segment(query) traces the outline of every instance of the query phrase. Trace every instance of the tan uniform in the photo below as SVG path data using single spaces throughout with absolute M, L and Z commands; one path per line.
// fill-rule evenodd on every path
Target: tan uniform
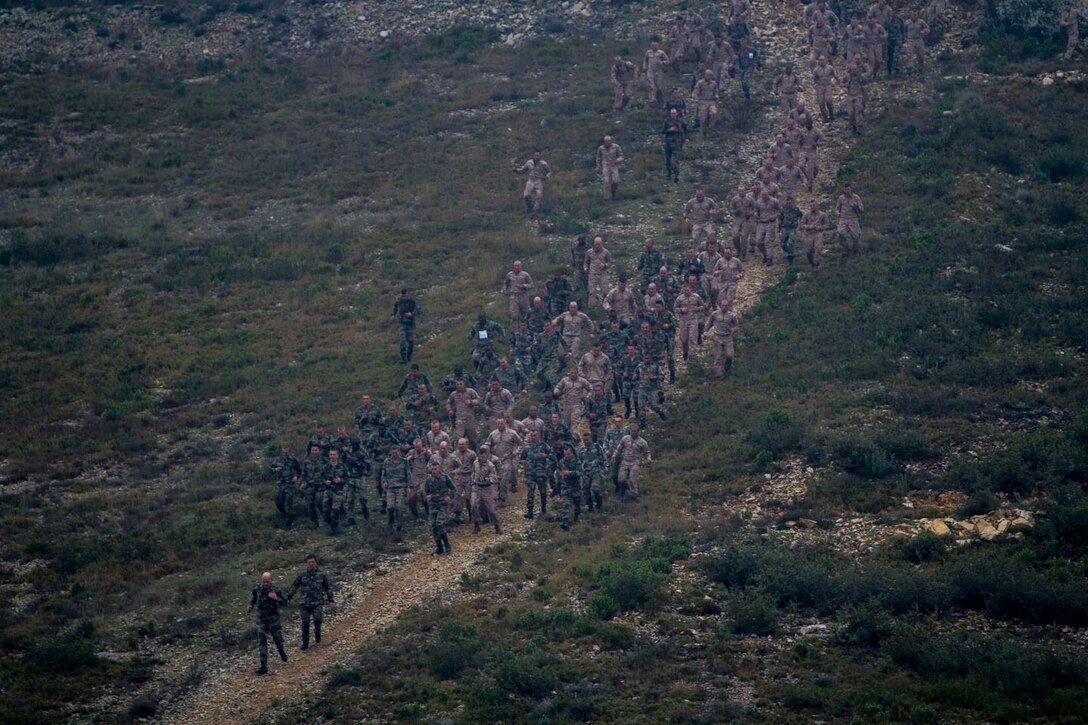
M 573 380 L 567 375 L 554 387 L 553 393 L 562 404 L 561 421 L 574 433 L 576 426 L 580 423 L 582 416 L 582 401 L 593 394 L 592 386 L 587 379 L 580 377 Z
M 878 3 L 874 3 L 870 7 L 867 14 L 867 18 L 874 18 L 882 26 L 891 20 L 893 15 L 893 10 L 890 5 L 886 4 L 882 5 Z
M 621 288 L 616 286 L 609 291 L 603 302 L 603 307 L 606 313 L 625 323 L 630 323 L 635 317 L 637 310 L 637 302 L 634 293 L 628 288 Z
M 824 211 L 810 211 L 803 213 L 800 223 L 800 227 L 804 233 L 806 255 L 812 267 L 819 267 L 823 247 L 823 233 L 831 228 L 828 216 Z
M 492 460 L 483 461 L 477 458 L 474 463 L 472 499 L 474 499 L 473 512 L 474 525 L 478 527 L 485 518 L 493 523 L 497 533 L 500 529 L 500 525 L 497 516 L 497 493 L 499 476 L 498 471 Z
M 720 44 L 715 41 L 708 46 L 706 60 L 707 67 L 712 70 L 714 80 L 720 89 L 722 87 L 728 68 L 736 59 L 736 53 L 731 44 L 724 40 Z
M 503 418 L 506 413 L 512 413 L 514 408 L 515 402 L 513 394 L 507 389 L 501 387 L 499 391 L 494 391 L 488 390 L 484 398 L 484 404 L 489 429 L 494 429 L 496 419 Z
M 449 456 L 452 461 L 452 471 L 450 475 L 455 484 L 456 492 L 455 497 L 451 511 L 455 516 L 459 516 L 462 509 L 466 509 L 470 517 L 474 517 L 474 507 L 470 506 L 470 498 L 472 491 L 472 482 L 474 469 L 477 458 L 476 453 L 470 449 L 466 449 L 463 453 L 456 449 Z
M 830 62 L 833 56 L 832 47 L 835 40 L 835 30 L 829 25 L 825 24 L 824 26 L 814 25 L 811 29 L 810 64 L 815 68 L 820 56 L 826 56 Z
M 714 311 L 710 317 L 710 324 L 707 331 L 713 330 L 712 345 L 715 372 L 719 377 L 723 377 L 727 368 L 731 368 L 734 357 L 734 351 L 733 336 L 738 324 L 736 315 L 732 310 L 724 311 L 720 309 Z
M 715 234 L 714 217 L 717 211 L 717 204 L 713 199 L 706 197 L 700 202 L 697 197 L 693 197 L 685 204 L 684 216 L 692 222 L 692 239 L 695 240 Z
M 587 340 L 592 330 L 592 322 L 586 314 L 579 311 L 573 313 L 568 310 L 557 318 L 552 324 L 559 326 L 565 346 L 572 356 L 577 359 L 583 341 Z
M 428 430 L 424 438 L 425 445 L 433 454 L 437 454 L 441 443 L 444 442 L 451 446 L 450 436 L 445 431 L 439 430 L 436 434 L 434 431 Z
M 714 272 L 714 276 L 721 280 L 722 290 L 722 294 L 731 302 L 735 301 L 739 280 L 744 274 L 744 270 L 742 262 L 736 257 L 727 259 L 723 257 L 716 266 Z M 719 295 L 719 302 L 721 298 Z
M 861 68 L 850 72 L 846 83 L 847 91 L 847 108 L 852 126 L 856 132 L 860 132 L 863 124 L 866 95 L 866 86 L 865 73 Z
M 592 387 L 600 384 L 606 392 L 611 389 L 612 373 L 612 367 L 611 360 L 608 355 L 602 352 L 596 355 L 591 351 L 583 355 L 580 361 L 579 367 L 583 375 Z
M 597 150 L 596 165 L 602 176 L 602 189 L 605 199 L 613 199 L 620 182 L 620 174 L 624 159 L 622 151 L 618 144 L 613 143 L 609 148 L 602 144 Z
M 655 51 L 651 49 L 646 52 L 643 62 L 643 69 L 649 85 L 649 100 L 653 103 L 660 103 L 664 100 L 666 89 L 665 67 L 670 63 L 668 55 L 665 51 L 659 49 Z
M 518 169 L 518 173 L 525 173 L 529 175 L 523 194 L 523 199 L 528 200 L 526 204 L 532 203 L 533 209 L 539 211 L 542 206 L 544 195 L 544 180 L 551 175 L 550 168 L 546 162 L 542 160 L 538 162 L 530 158 L 523 166 Z
M 844 34 L 844 40 L 846 56 L 848 61 L 852 61 L 856 55 L 862 55 L 864 51 L 866 39 L 866 35 L 865 26 L 859 23 L 852 23 L 846 26 Z
M 710 305 L 715 305 L 720 291 L 719 280 L 712 273 L 718 262 L 723 258 L 721 253 L 704 250 L 698 255 L 703 263 L 703 267 L 705 271 L 700 281 L 704 300 L 707 300 Z
M 467 388 L 462 392 L 454 391 L 449 396 L 447 404 L 455 416 L 455 432 L 458 438 L 464 437 L 469 439 L 470 445 L 474 446 L 476 438 L 476 428 L 475 409 L 480 403 L 480 398 L 477 392 L 471 388 Z
M 774 244 L 776 237 L 778 217 L 782 207 L 780 202 L 773 196 L 766 199 L 762 198 L 756 201 L 757 224 L 756 229 L 756 245 L 762 254 L 765 263 L 772 264 L 774 255 Z
M 690 350 L 691 341 L 697 339 L 699 323 L 704 309 L 703 299 L 696 293 L 684 292 L 677 296 L 672 310 L 676 316 L 682 348 L 683 356 L 686 360 Z
M 819 146 L 823 140 L 823 133 L 814 126 L 810 129 L 806 128 L 802 130 L 800 149 L 800 164 L 804 170 L 808 181 L 808 190 L 811 192 L 819 170 Z
M 865 210 L 859 197 L 855 193 L 848 197 L 842 193 L 837 200 L 836 207 L 837 230 L 840 241 L 848 252 L 859 253 L 861 233 L 858 214 Z
M 639 468 L 644 455 L 649 461 L 651 457 L 648 444 L 643 437 L 634 438 L 630 435 L 625 435 L 617 448 L 620 454 L 619 469 L 617 478 L 623 492 L 636 498 L 639 494 Z
M 813 68 L 812 73 L 819 109 L 825 119 L 830 120 L 833 112 L 831 83 L 840 81 L 833 66 L 829 63 L 825 66 L 818 65 Z
M 925 52 L 925 36 L 929 31 L 929 26 L 920 19 L 907 19 L 904 23 L 905 34 L 904 43 L 904 55 L 907 61 L 908 68 L 912 69 L 916 66 L 919 73 L 924 72 Z
M 786 165 L 775 169 L 776 174 L 775 177 L 785 196 L 788 197 L 796 198 L 797 190 L 802 183 L 807 182 L 806 174 L 800 165 L 796 164 L 792 166 Z
M 524 428 L 523 438 L 527 440 L 533 431 L 539 431 L 543 437 L 547 425 L 542 417 L 531 418 L 527 416 L 518 422 Z
M 428 462 L 428 467 L 436 464 L 439 466 L 442 473 L 449 475 L 452 479 L 456 469 L 455 460 L 451 451 L 447 450 L 446 454 L 436 453 L 432 454 Z
M 504 501 L 508 492 L 516 491 L 516 456 L 523 441 L 517 432 L 509 428 L 503 430 L 494 429 L 488 437 L 487 443 L 491 451 L 491 460 L 495 462 L 498 473 L 498 501 Z
M 800 147 L 801 127 L 795 124 L 791 129 L 788 125 L 778 132 L 784 137 L 785 142 L 791 146 L 796 151 L 798 151 Z
M 525 319 L 531 307 L 531 299 L 534 283 L 530 274 L 525 271 L 517 272 L 510 270 L 505 277 L 502 290 L 509 299 L 509 309 L 513 325 Z
M 696 119 L 704 135 L 709 131 L 717 117 L 718 84 L 712 79 L 708 80 L 704 77 L 695 84 L 690 96 L 696 107 Z
M 633 81 L 637 78 L 638 70 L 636 66 L 629 61 L 623 61 L 618 65 L 613 63 L 611 67 L 611 78 L 614 89 L 614 109 L 619 110 L 623 109 L 631 98 Z
M 595 248 L 591 248 L 587 251 L 585 259 L 585 271 L 588 276 L 588 303 L 591 308 L 600 304 L 607 293 L 612 260 L 611 252 L 606 248 L 602 247 L 601 251 L 597 252 Z
M 782 72 L 775 81 L 773 87 L 774 92 L 779 95 L 782 109 L 786 113 L 792 110 L 796 105 L 798 94 L 803 90 L 801 78 L 795 73 L 790 73 Z
M 733 219 L 732 232 L 732 240 L 739 256 L 744 257 L 750 249 L 755 230 L 755 206 L 754 201 L 750 195 L 741 196 L 737 194 L 731 201 L 730 208 Z
M 865 38 L 864 49 L 866 61 L 870 67 L 871 77 L 875 78 L 884 57 L 887 38 L 887 31 L 879 24 L 865 24 Z

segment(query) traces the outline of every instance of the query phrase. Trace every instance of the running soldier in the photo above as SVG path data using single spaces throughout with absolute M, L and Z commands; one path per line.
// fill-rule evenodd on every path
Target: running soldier
M 666 180 L 671 180 L 675 183 L 679 182 L 680 164 L 683 149 L 688 141 L 686 124 L 675 108 L 669 110 L 669 114 L 664 122 L 661 133 L 664 138 L 664 152 L 666 176 Z
M 541 150 L 535 150 L 531 159 L 514 171 L 519 174 L 527 174 L 528 178 L 522 196 L 527 213 L 537 212 L 541 211 L 544 198 L 544 180 L 550 177 L 551 173 L 550 167 L 542 158 Z
M 400 386 L 393 397 L 398 398 L 402 396 L 406 391 L 410 393 L 417 391 L 418 385 L 423 384 L 428 392 L 432 391 L 433 387 L 427 375 L 421 371 L 418 364 L 412 363 Z
M 643 290 L 647 286 L 650 281 L 658 274 L 661 267 L 665 265 L 665 260 L 663 255 L 655 246 L 653 238 L 646 238 L 644 241 L 644 250 L 640 255 L 638 260 L 636 269 L 642 273 L 643 283 Z
M 786 198 L 792 198 L 796 199 L 797 191 L 803 184 L 807 186 L 807 177 L 802 167 L 797 165 L 795 156 L 790 156 L 786 161 L 785 165 L 775 169 L 775 178 L 783 193 Z
M 524 322 L 527 326 L 529 331 L 535 335 L 542 332 L 544 322 L 553 318 L 548 303 L 539 296 L 535 296 L 532 301 L 529 311 L 520 322 Z
M 698 329 L 704 307 L 704 302 L 694 289 L 689 286 L 685 286 L 684 290 L 676 299 L 674 305 L 674 311 L 678 318 L 678 322 L 682 355 L 683 360 L 688 360 L 693 340 L 698 340 Z
M 707 197 L 704 189 L 697 189 L 694 197 L 686 202 L 684 210 L 684 221 L 686 225 L 690 225 L 693 242 L 697 242 L 702 238 L 711 237 L 715 235 L 714 219 L 719 213 L 716 202 L 712 199 Z
M 1060 27 L 1065 29 L 1067 41 L 1065 50 L 1062 56 L 1063 59 L 1070 60 L 1075 56 L 1079 48 L 1079 11 L 1075 3 L 1071 0 L 1066 0 L 1062 7 L 1060 19 Z
M 561 458 L 556 465 L 556 483 L 562 501 L 561 518 L 561 528 L 565 531 L 570 531 L 572 523 L 571 514 L 573 510 L 573 523 L 577 523 L 580 517 L 580 503 L 582 486 L 580 466 L 573 447 L 565 445 Z
M 400 296 L 394 301 L 391 319 L 396 320 L 399 326 L 400 360 L 402 364 L 410 362 L 414 349 L 415 326 L 418 309 L 415 300 L 408 294 L 408 290 L 405 286 L 401 291 Z
M 295 516 L 294 511 L 294 495 L 302 474 L 302 469 L 298 460 L 290 454 L 290 449 L 286 446 L 282 446 L 280 457 L 274 460 L 270 466 L 270 472 L 277 478 L 277 492 L 275 500 L 276 506 L 283 518 L 284 527 L 288 529 L 292 527 Z
M 703 136 L 707 136 L 711 130 L 718 115 L 717 103 L 719 99 L 719 88 L 712 71 L 708 69 L 703 76 L 695 85 L 691 92 L 690 98 L 694 102 L 696 110 L 696 122 Z
M 542 389 L 550 392 L 559 379 L 568 354 L 566 344 L 559 331 L 555 329 L 550 321 L 545 323 L 543 332 L 535 340 L 535 354 L 537 361 L 536 378 L 541 385 Z M 573 301 L 571 305 L 577 305 Z
M 555 461 L 552 446 L 543 440 L 541 430 L 535 429 L 529 434 L 529 441 L 521 450 L 520 461 L 524 468 L 527 493 L 525 518 L 532 520 L 534 516 L 534 497 L 539 494 L 540 501 L 541 515 L 547 515 L 547 494 L 548 484 L 553 474 Z
M 832 228 L 827 214 L 819 209 L 817 201 L 812 200 L 808 211 L 802 216 L 800 224 L 805 236 L 805 252 L 811 268 L 815 269 L 819 267 L 823 246 L 823 234 Z
M 619 461 L 618 480 L 620 498 L 625 498 L 629 495 L 633 498 L 639 497 L 639 481 L 640 465 L 644 457 L 647 464 L 652 464 L 653 460 L 647 442 L 640 435 L 640 425 L 632 425 L 629 434 L 623 437 L 618 445 L 613 458 Z
M 865 28 L 861 23 L 859 17 L 852 17 L 843 32 L 844 51 L 844 55 L 848 63 L 854 61 L 855 59 L 860 60 L 864 58 L 866 38 L 866 32 Z
M 670 63 L 668 54 L 661 50 L 659 42 L 652 41 L 649 49 L 644 56 L 643 68 L 649 87 L 649 102 L 655 106 L 660 106 L 663 102 L 665 91 L 665 69 Z
M 597 149 L 596 160 L 596 169 L 601 174 L 602 184 L 602 192 L 605 199 L 612 200 L 617 199 L 621 175 L 621 170 L 625 161 L 621 147 L 614 143 L 611 135 L 605 135 L 601 146 Z
M 603 239 L 598 236 L 594 238 L 592 248 L 588 250 L 585 256 L 583 269 L 587 276 L 588 304 L 589 308 L 600 305 L 609 287 L 609 280 L 612 264 L 612 253 L 603 246 Z
M 589 430 L 589 434 L 594 441 L 602 440 L 608 419 L 612 416 L 612 400 L 604 385 L 598 383 L 593 385 L 593 395 L 583 400 L 583 411 Z
M 820 112 L 825 122 L 831 122 L 833 118 L 833 101 L 831 84 L 840 82 L 834 67 L 830 65 L 826 55 L 820 55 L 817 65 L 812 70 L 814 86 Z
M 407 490 L 407 506 L 414 520 L 420 518 L 421 503 L 425 514 L 427 513 L 428 505 L 425 499 L 425 492 L 424 487 L 426 479 L 429 474 L 429 466 L 431 455 L 426 449 L 421 439 L 414 437 L 409 451 L 405 457 L 409 464 L 410 470 L 409 484 Z
M 468 439 L 459 437 L 455 451 L 451 453 L 453 464 L 452 476 L 456 489 L 456 493 L 453 505 L 453 514 L 456 520 L 460 521 L 462 511 L 467 511 L 468 517 L 476 521 L 474 508 L 470 504 L 477 454 L 468 447 Z
M 457 380 L 454 392 L 450 394 L 447 403 L 447 412 L 454 425 L 455 436 L 468 438 L 474 447 L 477 434 L 475 413 L 476 409 L 481 403 L 479 395 L 474 389 L 466 387 L 464 380 Z
M 695 58 L 697 62 L 701 59 L 702 51 L 702 36 L 705 25 L 704 18 L 691 7 L 688 7 L 683 20 L 683 28 L 685 39 L 685 46 L 695 51 Z
M 726 248 L 721 259 L 715 269 L 714 274 L 721 286 L 718 302 L 722 299 L 729 299 L 730 302 L 735 302 L 739 281 L 746 274 L 742 262 L 733 256 L 733 249 Z
M 602 351 L 600 340 L 594 342 L 591 350 L 581 357 L 578 367 L 585 378 L 593 387 L 599 385 L 606 389 L 611 389 L 613 372 L 611 358 Z
M 814 126 L 813 120 L 809 115 L 806 119 L 801 133 L 800 152 L 800 162 L 806 176 L 808 185 L 807 189 L 811 194 L 814 188 L 814 184 L 819 171 L 819 147 L 822 143 L 824 138 L 822 132 Z
M 631 418 L 633 408 L 635 416 L 640 418 L 640 411 L 638 393 L 638 388 L 641 360 L 634 345 L 628 345 L 626 352 L 617 365 L 621 382 L 621 393 L 625 409 L 624 418 Z
M 859 65 L 853 63 L 849 66 L 846 85 L 847 89 L 847 104 L 852 131 L 854 135 L 859 135 L 864 121 L 864 113 L 867 92 L 866 87 L 867 83 L 865 70 Z
M 788 264 L 792 266 L 796 254 L 798 231 L 798 226 L 801 219 L 802 213 L 796 202 L 795 194 L 787 192 L 786 201 L 779 215 L 779 224 L 781 236 L 780 242 L 783 250 L 786 254 Z
M 846 184 L 842 195 L 840 195 L 836 203 L 836 212 L 837 230 L 839 241 L 845 251 L 849 254 L 855 254 L 860 253 L 860 246 L 861 232 L 859 218 L 859 214 L 864 212 L 864 207 L 860 198 L 853 193 L 850 185 Z
M 260 584 L 254 587 L 251 594 L 251 599 L 246 611 L 251 612 L 256 606 L 257 610 L 258 643 L 260 662 L 260 666 L 256 671 L 257 675 L 267 675 L 268 637 L 272 637 L 282 661 L 287 662 L 288 656 L 285 650 L 279 611 L 280 607 L 288 606 L 288 599 L 280 589 L 272 584 L 272 578 L 270 572 L 263 572 Z
M 495 357 L 496 345 L 498 341 L 504 341 L 506 336 L 504 328 L 496 322 L 487 318 L 484 310 L 478 310 L 477 318 L 468 336 L 468 340 L 473 341 L 472 362 L 478 373 L 485 357 Z
M 406 404 L 407 417 L 412 420 L 413 426 L 417 431 L 426 430 L 430 423 L 439 413 L 439 403 L 437 397 L 427 389 L 426 384 L 420 383 L 417 388 L 409 397 Z
M 347 468 L 349 477 L 347 484 L 345 507 L 348 526 L 356 525 L 355 513 L 357 501 L 364 520 L 369 520 L 367 493 L 367 480 L 371 471 L 371 462 L 369 453 L 358 437 L 353 437 L 350 443 L 341 447 L 341 459 Z
M 638 391 L 639 425 L 645 427 L 645 416 L 649 408 L 659 415 L 662 421 L 668 420 L 663 407 L 665 375 L 661 365 L 647 352 L 643 354 L 643 359 L 639 367 L 638 374 L 639 378 Z
M 311 553 L 306 557 L 306 569 L 298 575 L 286 594 L 288 604 L 296 593 L 301 592 L 302 598 L 300 609 L 302 642 L 299 648 L 304 651 L 309 648 L 310 625 L 313 621 L 313 631 L 315 644 L 321 644 L 321 631 L 324 607 L 326 603 L 331 610 L 336 608 L 330 581 L 326 573 L 318 569 L 316 555 Z
M 577 360 L 583 344 L 587 342 L 593 331 L 593 324 L 589 317 L 578 309 L 578 303 L 571 301 L 568 306 L 568 311 L 553 320 L 552 325 L 557 327 L 561 332 L 564 347 L 573 360 Z
M 382 488 L 386 508 L 388 515 L 387 528 L 391 530 L 395 527 L 397 532 L 401 532 L 408 514 L 407 503 L 407 496 L 411 471 L 409 462 L 402 456 L 400 445 L 390 446 L 390 456 L 382 465 Z
M 725 374 L 731 370 L 734 357 L 734 349 L 733 338 L 738 329 L 737 318 L 732 309 L 732 303 L 727 299 L 722 299 L 718 309 L 714 311 L 710 317 L 708 332 L 713 331 L 713 338 L 712 350 L 715 372 L 719 378 L 724 378 Z
M 508 297 L 512 328 L 518 324 L 528 313 L 530 309 L 530 300 L 534 285 L 533 279 L 529 273 L 523 270 L 521 261 L 514 261 L 512 270 L 508 272 L 504 279 L 502 291 L 504 295 Z
M 864 27 L 865 32 L 864 51 L 866 61 L 870 68 L 870 78 L 875 79 L 880 68 L 883 64 L 884 50 L 887 43 L 888 33 L 875 16 L 869 16 Z
M 708 48 L 706 62 L 708 68 L 713 72 L 713 78 L 719 89 L 723 88 L 729 67 L 735 62 L 736 51 L 719 33 L 715 33 L 713 41 Z
M 756 209 L 754 199 L 748 195 L 746 187 L 741 185 L 730 203 L 730 210 L 733 218 L 732 231 L 732 242 L 740 258 L 744 259 L 750 249 L 755 232 L 755 221 Z
M 315 527 L 319 527 L 318 516 L 318 511 L 322 503 L 321 495 L 324 487 L 325 462 L 321 455 L 321 448 L 315 445 L 309 448 L 309 455 L 303 462 L 301 468 L 301 488 L 305 495 L 309 514 L 311 521 Z
M 927 23 L 919 17 L 917 11 L 911 11 L 907 19 L 903 24 L 905 34 L 904 49 L 904 54 L 907 60 L 908 70 L 912 71 L 916 69 L 920 78 L 924 76 L 925 54 L 925 36 L 929 33 L 930 29 Z
M 756 245 L 762 254 L 764 265 L 773 265 L 774 245 L 777 229 L 777 221 L 782 207 L 780 201 L 770 196 L 765 189 L 756 203 L 757 228 L 756 237 Z
M 833 47 L 835 43 L 836 35 L 834 29 L 825 22 L 823 18 L 818 18 L 809 31 L 810 41 L 810 67 L 814 70 L 820 58 L 834 57 Z
M 492 454 L 494 462 L 499 474 L 498 483 L 498 501 L 505 502 L 508 493 L 516 492 L 516 463 L 515 458 L 518 450 L 524 442 L 520 435 L 514 430 L 507 427 L 505 418 L 501 418 L 496 421 L 496 428 L 488 435 L 487 444 Z
M 601 479 L 609 469 L 609 464 L 602 445 L 599 441 L 603 439 L 603 435 L 599 438 L 594 438 L 588 431 L 582 434 L 582 444 L 577 453 L 582 476 L 581 480 L 582 498 L 586 501 L 587 511 L 592 513 L 595 505 L 598 511 L 603 511 L 603 503 Z
M 609 318 L 619 320 L 623 326 L 631 324 L 637 313 L 637 302 L 633 292 L 627 288 L 625 273 L 621 271 L 616 287 L 610 289 L 603 302 L 602 306 Z
M 424 483 L 424 499 L 427 504 L 430 514 L 431 533 L 436 545 L 435 555 L 449 554 L 452 550 L 446 529 L 446 525 L 448 521 L 448 513 L 456 493 L 456 488 L 450 476 L 441 471 L 440 465 L 436 462 L 430 465 L 430 471 Z
M 492 379 L 489 383 L 487 392 L 483 400 L 485 415 L 490 426 L 494 429 L 494 422 L 499 419 L 504 418 L 507 413 L 512 413 L 515 403 L 513 395 L 510 390 L 503 388 L 498 380 Z
M 490 449 L 485 445 L 481 447 L 474 464 L 473 475 L 473 531 L 475 535 L 479 533 L 481 523 L 489 521 L 493 524 L 496 534 L 502 533 L 497 511 L 496 493 L 498 474 L 494 465 L 490 458 Z
M 783 71 L 774 82 L 773 91 L 779 95 L 783 112 L 787 114 L 795 108 L 798 96 L 803 88 L 801 79 L 794 72 L 794 66 L 793 62 L 787 62 Z
M 562 406 L 561 420 L 572 432 L 581 421 L 582 415 L 582 400 L 592 395 L 592 386 L 586 379 L 581 376 L 577 366 L 572 366 L 567 377 L 563 378 L 554 388 L 553 393 L 560 401 Z
M 619 458 L 615 455 L 619 448 L 620 441 L 631 432 L 624 425 L 622 417 L 618 414 L 613 416 L 611 420 L 612 424 L 606 431 L 602 445 L 610 470 L 610 476 L 614 486 L 614 491 L 618 495 L 621 489 L 618 482 Z
M 573 290 L 570 280 L 563 273 L 562 269 L 555 269 L 550 279 L 545 283 L 546 301 L 547 311 L 551 317 L 561 314 L 567 307 L 573 295 Z
M 631 98 L 633 82 L 637 78 L 638 70 L 634 63 L 624 60 L 621 56 L 617 55 L 611 68 L 610 74 L 614 90 L 614 110 L 623 111 Z

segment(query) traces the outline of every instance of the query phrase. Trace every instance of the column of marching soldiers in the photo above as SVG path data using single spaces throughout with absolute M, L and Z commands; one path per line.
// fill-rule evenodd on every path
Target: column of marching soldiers
M 391 310 L 400 332 L 400 363 L 411 365 L 397 391 L 385 412 L 370 394 L 363 396 L 353 418 L 355 433 L 340 425 L 335 434 L 317 426 L 299 462 L 285 446 L 269 468 L 278 481 L 276 505 L 289 529 L 296 519 L 295 496 L 300 493 L 310 522 L 335 534 L 376 512 L 396 537 L 410 521 L 429 521 L 436 556 L 452 552 L 447 528 L 470 522 L 476 535 L 485 523 L 501 533 L 498 505 L 524 485 L 527 519 L 546 516 L 549 499 L 561 499 L 560 528 L 569 531 L 583 511 L 603 510 L 607 480 L 618 499 L 638 498 L 640 465 L 653 459 L 642 432 L 651 411 L 665 421 L 665 385 L 676 381 L 675 348 L 686 361 L 709 336 L 716 376 L 731 372 L 738 324 L 733 305 L 746 259 L 758 250 L 765 265 L 774 265 L 776 241 L 792 265 L 799 242 L 813 271 L 819 267 L 824 233 L 835 228 L 844 253 L 860 252 L 862 200 L 846 184 L 835 205 L 835 226 L 814 195 L 805 213 L 797 207 L 798 188 L 814 191 L 823 136 L 801 97 L 804 85 L 788 62 L 772 85 L 786 116 L 750 186 L 741 185 L 729 204 L 731 243 L 718 248 L 719 205 L 699 188 L 683 209 L 692 240 L 672 269 L 650 238 L 631 270 L 619 269 L 603 238 L 580 235 L 571 249 L 572 279 L 556 268 L 541 287 L 517 260 L 505 277 L 501 291 L 509 299 L 510 330 L 480 312 L 467 336 L 472 346 L 470 367 L 459 364 L 436 386 L 412 359 L 419 306 L 405 287 Z M 653 41 L 643 61 L 651 105 L 662 110 L 666 180 L 678 183 L 681 156 L 689 138 L 687 105 L 678 86 L 666 93 L 666 72 L 696 58 L 688 96 L 694 107 L 692 126 L 707 138 L 713 133 L 726 80 L 737 77 L 743 98 L 735 106 L 743 113 L 750 95 L 749 80 L 763 65 L 750 34 L 751 0 L 731 0 L 728 24 L 703 48 L 704 20 L 693 8 L 677 18 L 670 34 L 670 53 Z M 852 131 L 860 132 L 868 84 L 884 67 L 888 79 L 897 75 L 901 59 L 921 74 L 928 24 L 913 11 L 905 22 L 886 0 L 879 0 L 844 27 L 825 1 L 805 9 L 812 83 L 824 123 L 834 121 L 831 84 L 839 81 L 833 63 L 841 44 L 847 63 L 847 102 Z M 277 610 L 298 591 L 304 592 L 302 649 L 308 648 L 310 619 L 319 643 L 322 605 L 333 602 L 329 581 L 312 556 L 286 595 L 272 584 L 268 572 L 253 590 L 250 607 L 258 606 L 262 675 L 267 671 L 267 636 L 273 637 L 285 661 Z M 607 135 L 596 153 L 604 198 L 618 198 L 624 159 L 621 146 Z M 517 171 L 529 175 L 522 198 L 529 214 L 540 211 L 550 168 L 539 150 Z M 611 68 L 617 113 L 628 107 L 639 68 L 617 55 Z M 932 0 L 925 14 L 931 23 L 943 22 L 943 0 Z M 538 391 L 524 418 L 514 418 L 515 402 Z M 372 513 L 367 483 L 373 478 L 379 510 Z

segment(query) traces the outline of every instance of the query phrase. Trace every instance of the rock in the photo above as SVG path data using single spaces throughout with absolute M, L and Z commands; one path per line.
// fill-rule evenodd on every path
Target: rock
M 907 509 L 914 509 L 914 504 L 910 499 L 905 497 L 902 502 L 903 507 Z
M 993 541 L 1001 534 L 991 525 L 987 522 L 979 523 L 978 534 L 979 532 L 979 537 L 985 541 Z
M 1034 522 L 1026 518 L 1020 517 L 1011 521 L 1009 525 L 1009 530 L 1015 532 L 1020 532 L 1033 530 L 1034 526 Z
M 798 632 L 800 636 L 820 638 L 827 638 L 829 635 L 828 627 L 823 624 L 815 624 L 811 625 L 806 625 L 799 628 Z
M 935 535 L 941 537 L 947 537 L 951 535 L 951 532 L 948 526 L 941 520 L 932 520 L 929 525 L 929 531 Z
M 798 520 L 798 523 L 807 528 L 815 528 L 818 524 L 818 522 L 811 519 L 803 518 Z
M 379 36 L 383 39 L 387 39 L 389 38 L 391 33 L 387 30 L 382 30 L 384 31 L 380 31 Z
M 956 528 L 961 531 L 968 534 L 972 534 L 977 533 L 978 529 L 974 524 L 968 521 L 960 521 L 956 523 Z
M 1007 532 L 1009 528 L 1010 524 L 1009 519 L 1003 519 L 998 523 L 997 530 L 998 534 L 1003 534 Z
M 784 525 L 788 528 L 792 528 L 796 527 L 798 522 L 794 520 L 788 520 L 790 521 L 786 521 Z

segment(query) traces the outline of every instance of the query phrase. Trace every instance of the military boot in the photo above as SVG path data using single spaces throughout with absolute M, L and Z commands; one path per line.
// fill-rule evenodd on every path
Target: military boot
M 533 213 L 533 204 L 531 198 L 526 195 L 523 199 L 526 209 L 526 213 Z
M 321 622 L 314 622 L 314 638 L 315 644 L 321 644 Z
M 387 529 L 392 530 L 394 527 L 395 514 L 395 510 L 388 510 L 387 515 Z M 384 505 L 383 507 L 383 513 L 385 510 Z
M 433 537 L 436 544 L 436 549 L 433 555 L 438 556 L 442 555 L 444 553 L 444 549 L 442 539 L 440 535 L 436 532 L 433 532 Z
M 259 668 L 255 670 L 255 674 L 259 675 L 259 676 L 268 674 L 267 664 L 266 660 L 262 659 L 261 664 Z
M 615 200 L 618 196 L 618 191 L 619 183 L 611 183 L 611 198 Z
M 302 627 L 301 634 L 301 641 L 300 650 L 304 651 L 308 649 L 309 645 L 309 626 L 307 625 Z
M 603 501 L 602 497 L 600 493 L 596 493 L 592 495 L 595 500 L 598 512 L 601 512 L 603 509 Z
M 288 662 L 288 656 L 282 644 L 277 644 L 278 653 L 280 657 L 283 662 Z
M 448 536 L 448 534 L 444 532 L 441 537 L 444 548 L 446 554 L 450 554 L 452 552 L 452 548 Z
M 368 508 L 365 502 L 361 504 L 361 509 L 364 520 L 369 520 L 369 513 Z

